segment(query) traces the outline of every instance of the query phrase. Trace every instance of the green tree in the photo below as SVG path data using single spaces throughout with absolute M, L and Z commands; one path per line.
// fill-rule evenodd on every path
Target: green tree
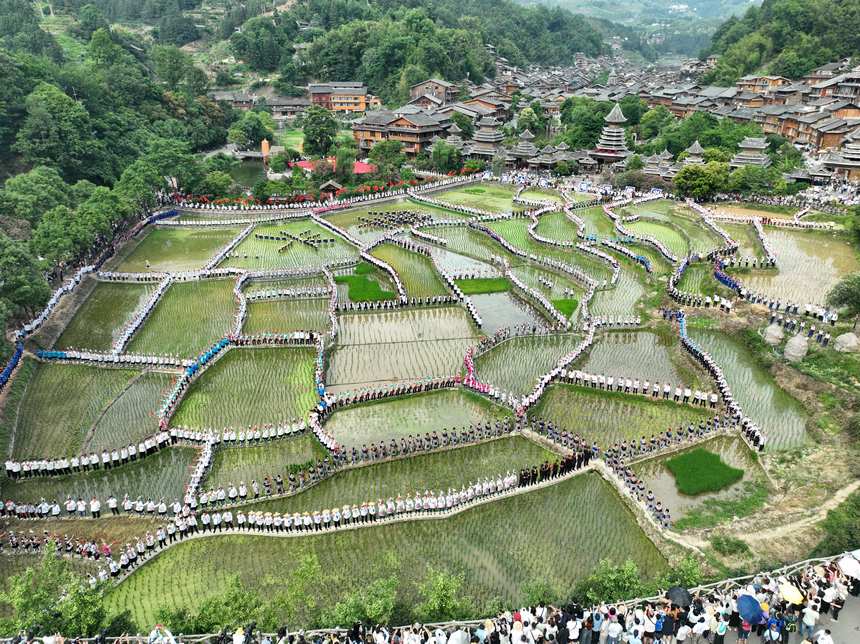
M 29 171 L 10 178 L 6 183 L 4 188 L 0 193 L 0 211 L 5 212 L 10 216 L 26 220 L 32 223 L 37 223 L 43 212 L 60 205 L 69 205 L 71 200 L 70 189 L 55 168 L 44 166 L 38 166 Z
M 156 205 L 156 192 L 167 187 L 164 177 L 152 163 L 139 159 L 126 168 L 123 172 L 116 186 L 116 190 L 119 195 L 137 208 L 141 212 L 147 213 Z
M 78 11 L 77 18 L 78 22 L 77 31 L 83 40 L 88 41 L 96 30 L 103 28 L 109 28 L 108 22 L 101 10 L 96 5 L 90 4 L 86 4 Z
M 629 158 L 626 165 L 626 170 L 631 171 L 640 170 L 644 167 L 644 163 L 640 155 L 636 154 L 632 154 Z
M 462 131 L 460 135 L 462 139 L 467 140 L 471 139 L 474 134 L 474 122 L 467 116 L 459 112 L 453 112 L 451 119 L 454 124 Z
M 27 162 L 33 165 L 44 165 L 56 167 L 67 179 L 90 175 L 84 166 L 91 147 L 96 145 L 92 138 L 92 126 L 88 112 L 82 104 L 72 99 L 54 85 L 42 82 L 30 94 L 25 101 L 26 117 L 16 137 L 15 150 L 21 154 Z
M 399 178 L 401 168 L 406 160 L 403 150 L 402 142 L 389 140 L 379 142 L 374 145 L 369 154 L 369 159 L 377 168 L 377 175 L 382 179 L 386 181 L 391 181 Z
M 71 570 L 67 561 L 59 557 L 53 544 L 48 544 L 38 566 L 28 568 L 23 572 L 8 579 L 5 590 L 0 595 L 0 603 L 11 606 L 14 629 L 19 631 L 37 629 L 41 633 L 72 633 L 85 637 L 96 635 L 103 624 L 106 616 L 101 588 L 90 588 L 85 579 Z
M 323 614 L 322 620 L 328 627 L 336 626 L 349 627 L 356 622 L 385 624 L 390 623 L 394 611 L 399 580 L 396 575 L 384 578 L 378 579 L 347 594 L 345 599 L 339 602 L 329 611 Z
M 351 184 L 354 180 L 353 168 L 356 160 L 355 149 L 349 146 L 340 146 L 337 150 L 335 158 L 335 180 L 342 185 L 346 185 Z
M 193 19 L 176 10 L 165 13 L 158 22 L 156 31 L 158 42 L 166 44 L 172 44 L 177 46 L 181 46 L 198 39 L 200 35 Z
M 613 602 L 633 598 L 639 595 L 643 587 L 638 567 L 634 561 L 628 559 L 621 565 L 614 565 L 609 560 L 601 559 L 593 573 L 577 586 L 574 592 L 574 596 L 581 601 L 590 605 L 606 602 Z
M 38 256 L 42 258 L 49 267 L 74 259 L 77 253 L 73 232 L 75 212 L 65 206 L 59 205 L 46 212 L 34 230 L 31 242 L 31 246 Z
M 462 160 L 460 152 L 453 146 L 441 140 L 434 143 L 431 156 L 432 167 L 439 172 L 445 173 L 459 169 L 462 164 Z
M 337 122 L 331 112 L 318 106 L 311 106 L 306 110 L 303 123 L 304 141 L 304 152 L 311 156 L 322 156 L 328 153 L 337 134 L 338 128 Z
M 5 308 L 13 315 L 23 312 L 29 315 L 33 314 L 43 306 L 50 296 L 50 288 L 40 268 L 24 242 L 13 240 L 0 231 L 0 234 L 0 302 L 5 302 Z
M 676 189 L 681 195 L 691 197 L 698 200 L 707 200 L 719 191 L 726 188 L 728 180 L 728 165 L 724 163 L 710 162 L 703 165 L 688 165 L 681 169 L 675 177 L 673 181 Z
M 843 278 L 831 289 L 827 296 L 828 305 L 833 307 L 846 309 L 849 315 L 854 315 L 854 329 L 857 328 L 858 321 L 860 321 L 860 273 L 854 273 Z
M 474 605 L 471 599 L 462 594 L 465 579 L 463 574 L 457 575 L 430 567 L 424 580 L 420 583 L 418 588 L 421 601 L 415 608 L 415 613 L 422 622 L 432 622 L 461 619 L 470 615 L 474 610 Z
M 241 149 L 248 150 L 259 146 L 263 139 L 272 140 L 274 136 L 274 121 L 268 113 L 254 110 L 250 110 L 243 113 L 241 117 L 228 129 L 227 138 L 229 142 L 234 144 Z
M 199 192 L 217 198 L 224 197 L 234 192 L 234 180 L 228 173 L 221 171 L 212 171 L 205 175 L 198 189 Z

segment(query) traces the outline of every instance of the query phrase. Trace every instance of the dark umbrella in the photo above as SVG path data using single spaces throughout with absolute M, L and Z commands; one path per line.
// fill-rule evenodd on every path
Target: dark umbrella
M 692 597 L 688 590 L 681 587 L 676 586 L 668 589 L 666 594 L 668 599 L 674 604 L 682 608 L 686 608 L 690 606 L 692 602 Z

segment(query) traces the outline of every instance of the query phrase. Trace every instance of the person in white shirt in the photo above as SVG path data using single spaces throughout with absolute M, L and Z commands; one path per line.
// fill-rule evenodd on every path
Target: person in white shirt
M 676 642 L 685 642 L 691 634 L 692 630 L 690 626 L 686 623 L 685 623 L 680 626 L 676 635 Z
M 824 629 L 818 632 L 815 640 L 815 644 L 834 644 L 834 641 L 830 629 Z
M 92 518 L 96 519 L 100 518 L 100 510 L 101 506 L 100 502 L 96 497 L 92 497 L 92 498 L 89 504 Z

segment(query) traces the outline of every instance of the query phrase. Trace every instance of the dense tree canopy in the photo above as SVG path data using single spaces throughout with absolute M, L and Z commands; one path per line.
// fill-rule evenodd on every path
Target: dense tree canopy
M 799 78 L 815 67 L 839 58 L 860 55 L 860 10 L 855 2 L 843 2 L 839 0 L 766 0 L 759 6 L 751 6 L 741 18 L 733 17 L 722 24 L 714 35 L 709 53 L 715 53 L 721 56 L 717 66 L 704 80 L 720 84 L 732 84 L 741 76 L 761 69 L 792 78 Z

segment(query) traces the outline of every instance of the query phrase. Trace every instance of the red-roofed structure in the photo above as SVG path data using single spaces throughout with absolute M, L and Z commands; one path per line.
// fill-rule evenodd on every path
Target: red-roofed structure
M 373 174 L 377 169 L 375 165 L 359 161 L 355 161 L 353 167 L 353 174 L 358 175 Z M 296 162 L 290 163 L 289 167 L 297 166 L 308 172 L 312 172 L 316 163 L 320 161 L 303 160 Z M 332 167 L 336 168 L 336 161 L 334 157 L 329 157 L 324 160 L 333 166 Z

